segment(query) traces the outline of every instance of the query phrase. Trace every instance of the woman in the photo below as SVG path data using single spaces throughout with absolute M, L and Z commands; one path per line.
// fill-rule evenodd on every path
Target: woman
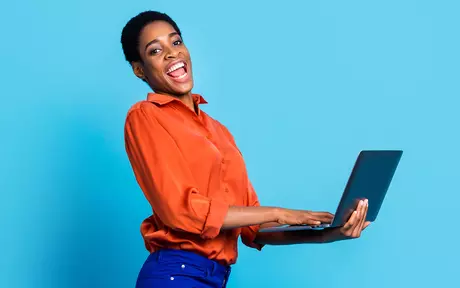
M 307 224 L 314 225 L 331 222 L 333 215 L 326 212 L 302 211 L 260 206 L 257 196 L 248 178 L 244 160 L 227 128 L 201 110 L 201 105 L 207 103 L 202 96 L 191 93 L 193 85 L 192 64 L 189 53 L 182 39 L 181 31 L 171 18 L 159 12 L 147 11 L 140 14 L 130 20 L 123 29 L 121 40 L 126 60 L 131 64 L 134 74 L 149 85 L 154 92 L 149 93 L 146 101 L 141 101 L 132 106 L 127 115 L 125 129 L 125 140 L 126 150 L 136 178 L 146 198 L 152 206 L 153 215 L 142 222 L 141 230 L 149 255 L 138 276 L 137 287 L 225 287 L 230 273 L 230 267 L 237 260 L 237 241 L 240 235 L 244 244 L 260 250 L 266 244 L 276 245 L 302 243 L 323 243 L 359 237 L 361 232 L 369 223 L 364 221 L 367 210 L 367 201 L 362 201 L 344 227 L 322 231 L 308 231 L 265 233 L 257 233 L 261 227 L 283 224 Z

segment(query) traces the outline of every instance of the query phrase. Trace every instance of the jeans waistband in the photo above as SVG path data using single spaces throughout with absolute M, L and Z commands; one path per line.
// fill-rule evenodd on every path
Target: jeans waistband
M 189 251 L 170 249 L 162 249 L 150 254 L 147 260 L 156 260 L 161 261 L 161 259 L 168 259 L 170 260 L 176 258 L 181 261 L 185 262 L 185 264 L 192 263 L 206 269 L 210 275 L 220 276 L 228 279 L 231 271 L 231 267 L 223 265 L 213 260 L 209 259 L 205 257 Z

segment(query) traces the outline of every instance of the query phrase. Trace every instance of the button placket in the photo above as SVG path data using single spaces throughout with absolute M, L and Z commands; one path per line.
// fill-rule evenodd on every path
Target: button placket
M 226 163 L 225 158 L 223 155 L 221 159 L 222 168 L 222 172 L 225 176 L 225 165 Z M 224 182 L 223 180 L 224 190 L 227 194 L 229 191 L 229 189 L 226 183 L 225 184 L 225 180 Z

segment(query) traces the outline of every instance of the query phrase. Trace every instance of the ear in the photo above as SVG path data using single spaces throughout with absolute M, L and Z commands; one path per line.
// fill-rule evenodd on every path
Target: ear
M 145 73 L 144 75 L 144 70 L 142 64 L 139 62 L 132 62 L 131 64 L 133 71 L 136 76 L 142 80 L 146 80 Z

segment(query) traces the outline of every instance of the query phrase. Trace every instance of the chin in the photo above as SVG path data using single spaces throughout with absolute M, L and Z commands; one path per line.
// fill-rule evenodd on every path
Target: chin
M 192 90 L 194 85 L 193 86 L 193 82 L 189 82 L 191 83 L 185 83 L 181 85 L 173 85 L 175 86 L 171 87 L 171 91 L 176 95 L 184 95 L 190 93 L 191 93 Z

